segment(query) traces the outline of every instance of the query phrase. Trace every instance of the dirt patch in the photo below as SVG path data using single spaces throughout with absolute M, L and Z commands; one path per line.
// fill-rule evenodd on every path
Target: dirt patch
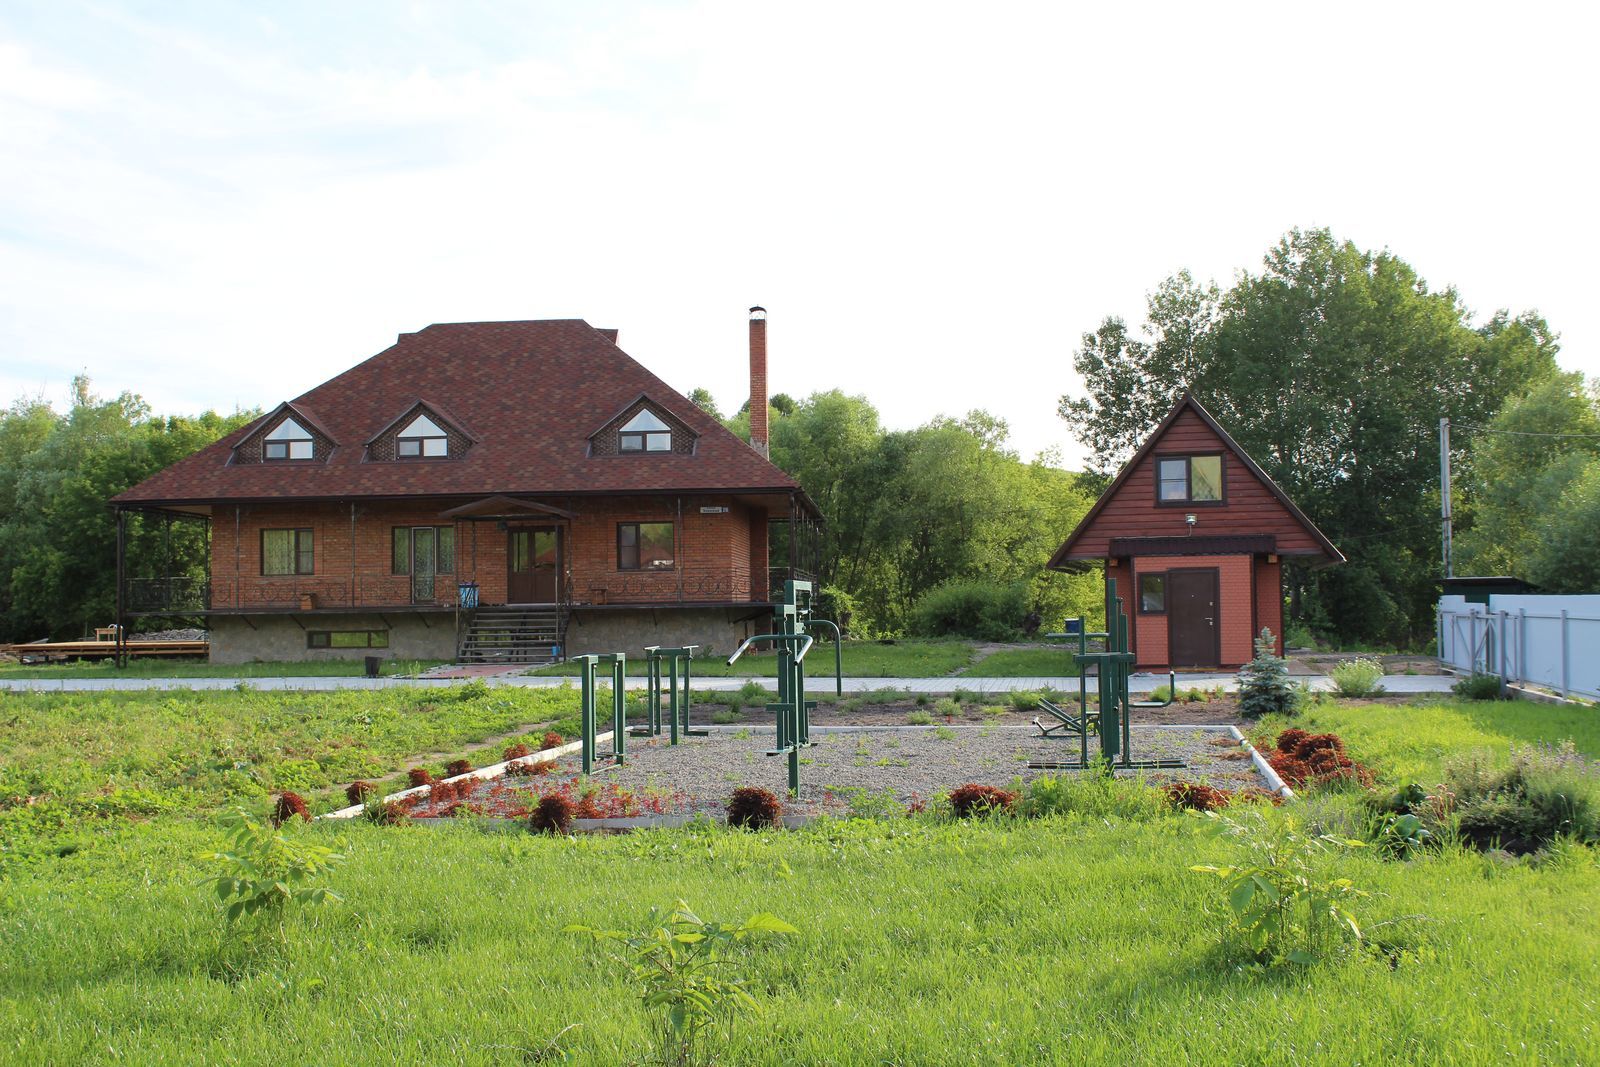
M 800 796 L 784 803 L 786 811 L 799 814 L 844 813 L 857 803 L 911 805 L 928 802 L 951 787 L 970 782 L 1006 787 L 1016 780 L 1070 772 L 1028 768 L 1029 760 L 1077 759 L 1076 742 L 1041 738 L 1030 728 L 988 724 L 978 727 L 877 730 L 813 730 L 813 746 L 803 750 Z M 720 814 L 734 788 L 755 785 L 783 796 L 786 791 L 786 760 L 766 754 L 776 739 L 771 728 L 721 729 L 671 747 L 664 739 L 630 739 L 626 765 L 598 771 L 593 781 L 603 790 L 604 813 Z M 1226 789 L 1261 788 L 1265 783 L 1251 763 L 1223 758 L 1227 751 L 1211 744 L 1216 728 L 1163 730 L 1140 727 L 1133 732 L 1132 747 L 1137 757 L 1179 759 L 1183 768 L 1119 772 L 1158 784 L 1169 780 L 1203 781 Z M 532 806 L 528 794 L 561 791 L 577 796 L 582 790 L 573 761 L 568 760 L 535 779 L 468 783 L 469 794 L 449 798 L 485 814 L 516 815 Z
M 1437 658 L 1412 653 L 1380 655 L 1368 653 L 1307 650 L 1289 650 L 1287 654 L 1290 674 L 1296 676 L 1327 675 L 1334 666 L 1360 658 L 1377 659 L 1383 666 L 1386 674 L 1397 675 L 1411 674 L 1415 675 L 1438 676 L 1444 673 Z
M 919 712 L 932 716 L 932 724 L 971 725 L 1027 726 L 1042 713 L 1035 709 L 1018 711 L 1009 704 L 973 702 L 962 704 L 960 714 L 948 718 L 936 710 L 936 701 L 932 698 L 920 705 L 913 697 L 886 703 L 865 705 L 856 710 L 850 710 L 838 703 L 820 703 L 812 713 L 812 724 L 827 726 L 908 725 L 912 716 Z M 1224 725 L 1244 722 L 1235 699 L 1226 697 L 1210 701 L 1174 704 L 1160 709 L 1135 709 L 1133 721 L 1134 725 Z M 742 721 L 755 724 L 771 721 L 769 713 L 751 708 L 746 710 Z M 1077 702 L 1074 694 L 1063 707 L 1074 708 Z M 703 709 L 696 709 L 696 719 L 701 716 Z

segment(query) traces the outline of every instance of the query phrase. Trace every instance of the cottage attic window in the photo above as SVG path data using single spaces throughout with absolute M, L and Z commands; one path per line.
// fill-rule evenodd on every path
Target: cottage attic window
M 309 432 L 292 418 L 287 418 L 265 436 L 263 458 L 270 461 L 287 460 L 309 460 L 314 458 L 313 440 Z
M 1221 454 L 1159 458 L 1157 465 L 1157 501 L 1163 504 L 1203 503 L 1220 503 L 1223 499 L 1223 463 Z
M 399 458 L 443 457 L 448 455 L 448 441 L 445 431 L 426 415 L 420 413 L 396 435 L 396 453 Z
M 619 432 L 619 450 L 623 453 L 672 451 L 672 429 L 649 409 L 643 409 L 624 425 Z

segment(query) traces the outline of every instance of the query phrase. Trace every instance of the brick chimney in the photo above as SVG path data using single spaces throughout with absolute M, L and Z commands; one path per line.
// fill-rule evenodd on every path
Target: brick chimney
M 768 456 L 768 399 L 766 321 L 766 310 L 760 306 L 750 307 L 749 336 L 750 382 L 750 445 L 763 456 Z

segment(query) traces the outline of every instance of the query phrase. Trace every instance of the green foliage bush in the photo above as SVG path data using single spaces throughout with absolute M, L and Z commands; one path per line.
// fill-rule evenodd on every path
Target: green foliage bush
M 1499 700 L 1502 695 L 1500 678 L 1496 675 L 1475 673 L 1458 679 L 1451 687 L 1453 693 L 1466 699 L 1479 700 Z
M 1241 713 L 1252 719 L 1272 714 L 1289 714 L 1298 706 L 1298 691 L 1290 680 L 1287 660 L 1275 653 L 1276 643 L 1271 630 L 1263 627 L 1255 643 L 1255 658 L 1241 669 L 1239 676 Z
M 1336 665 L 1329 672 L 1337 694 L 1344 697 L 1365 697 L 1381 694 L 1384 690 L 1380 682 L 1384 674 L 1384 667 L 1375 658 L 1359 657 Z
M 1352 909 L 1354 900 L 1367 895 L 1346 878 L 1329 877 L 1324 868 L 1327 856 L 1335 850 L 1362 847 L 1363 842 L 1301 832 L 1292 816 L 1250 810 L 1235 816 L 1206 812 L 1203 817 L 1212 821 L 1220 837 L 1235 843 L 1243 854 L 1234 865 L 1191 865 L 1191 871 L 1213 875 L 1223 881 L 1234 927 L 1259 961 L 1274 963 L 1309 963 L 1329 953 L 1347 939 L 1362 940 L 1363 934 Z
M 648 1008 L 663 1010 L 657 1024 L 657 1055 L 661 1063 L 671 1065 L 709 1063 L 714 1059 L 704 1041 L 731 1023 L 737 1012 L 758 1009 L 749 980 L 739 972 L 743 961 L 739 950 L 753 943 L 800 933 L 796 928 L 768 913 L 757 913 L 738 926 L 702 920 L 680 899 L 675 910 L 666 920 L 637 935 L 570 924 L 564 931 L 587 935 L 601 942 L 620 946 L 622 953 L 613 957 L 640 987 L 642 1003 Z
M 955 580 L 946 582 L 928 591 L 916 604 L 910 613 L 909 626 L 911 632 L 920 636 L 957 636 L 994 641 L 1012 640 L 1020 636 L 1022 623 L 1028 612 L 1027 589 L 1024 583 L 999 584 L 982 581 Z
M 224 906 L 226 919 L 230 922 L 260 913 L 281 921 L 286 905 L 317 906 L 340 897 L 314 880 L 342 863 L 343 857 L 331 848 L 307 841 L 291 830 L 295 824 L 287 819 L 279 826 L 241 810 L 223 819 L 230 832 L 230 851 L 205 852 L 198 858 L 219 865 L 221 872 L 202 883 L 211 887 Z
M 1559 837 L 1570 837 L 1584 843 L 1600 842 L 1600 791 L 1585 761 L 1568 745 L 1553 749 L 1518 749 L 1508 767 L 1497 766 L 1481 754 L 1454 761 L 1446 766 L 1445 780 L 1437 799 L 1418 812 L 1478 849 L 1498 848 L 1514 854 L 1526 854 L 1548 847 Z

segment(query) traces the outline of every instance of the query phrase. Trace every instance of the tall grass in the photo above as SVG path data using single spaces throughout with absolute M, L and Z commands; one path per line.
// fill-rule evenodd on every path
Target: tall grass
M 346 902 L 290 921 L 281 946 L 252 947 L 226 935 L 212 903 L 197 893 L 194 853 L 217 842 L 214 829 L 178 823 L 130 831 L 121 847 L 28 870 L 7 885 L 5 965 L 0 970 L 0 1046 L 13 1063 L 88 1062 L 126 1056 L 138 1062 L 524 1063 L 554 1043 L 581 1063 L 636 1062 L 648 1048 L 650 1018 L 620 974 L 558 933 L 569 922 L 630 929 L 680 896 L 708 916 L 773 911 L 803 931 L 790 946 L 753 955 L 747 966 L 766 1011 L 737 1025 L 719 1061 L 739 1064 L 1252 1063 L 1265 1049 L 1324 1062 L 1581 1062 L 1593 1051 L 1591 992 L 1600 976 L 1600 944 L 1592 920 L 1600 873 L 1592 863 L 1510 868 L 1458 853 L 1401 865 L 1352 856 L 1346 874 L 1376 893 L 1366 920 L 1378 949 L 1285 975 L 1251 975 L 1223 946 L 1216 889 L 1184 868 L 1228 858 L 1186 818 L 1152 820 L 836 823 L 790 834 L 656 833 L 574 841 L 451 829 L 313 828 L 351 858 L 331 882 Z M 1483 1011 L 1480 990 L 1494 989 L 1495 1011 Z M 1423 912 L 1427 923 L 1384 921 Z

